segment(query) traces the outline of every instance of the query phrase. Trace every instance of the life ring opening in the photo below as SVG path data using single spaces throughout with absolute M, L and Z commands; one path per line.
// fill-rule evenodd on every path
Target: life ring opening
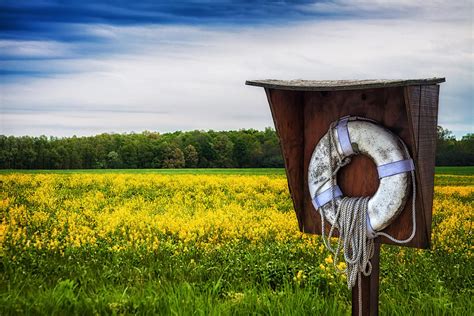
M 353 197 L 360 196 L 373 196 L 379 188 L 380 183 L 375 162 L 369 157 L 363 154 L 359 154 L 352 157 L 350 163 L 340 169 L 337 174 L 337 182 L 345 196 Z

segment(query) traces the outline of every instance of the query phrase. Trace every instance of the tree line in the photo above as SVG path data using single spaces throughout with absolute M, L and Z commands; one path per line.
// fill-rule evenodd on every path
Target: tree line
M 24 136 L 18 137 L 0 135 L 0 169 L 89 169 L 112 168 L 252 168 L 283 167 L 284 165 L 276 132 L 271 127 L 262 131 L 251 129 L 235 131 L 197 131 L 166 133 L 148 132 L 125 134 L 103 134 L 87 137 L 70 137 L 62 138 L 41 136 L 37 137 Z M 474 134 L 469 134 L 457 141 L 449 130 L 438 127 L 438 134 L 436 160 L 437 165 L 474 165 Z
M 125 134 L 104 134 L 88 137 L 74 137 L 61 138 L 41 136 L 37 137 L 23 136 L 19 137 L 9 136 L 0 136 L 0 168 L 5 169 L 85 169 L 108 168 L 238 168 L 283 167 L 283 162 L 277 137 L 273 129 L 268 128 L 262 131 L 252 129 L 235 131 L 197 131 L 166 133 L 148 132 Z
M 439 126 L 438 127 L 437 149 L 436 156 L 436 165 L 443 166 L 474 166 L 474 134 L 470 133 L 464 136 L 458 141 L 450 131 Z

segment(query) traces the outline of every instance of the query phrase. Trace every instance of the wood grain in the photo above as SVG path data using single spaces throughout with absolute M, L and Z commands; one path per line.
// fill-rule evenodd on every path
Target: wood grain
M 280 142 L 280 146 L 283 154 L 288 184 L 293 203 L 300 229 L 302 232 L 305 221 L 303 217 L 303 196 L 304 192 L 303 187 L 303 149 L 304 145 L 303 122 L 303 113 L 302 92 L 265 89 L 275 126 Z
M 303 232 L 321 234 L 320 217 L 312 205 L 307 182 L 307 170 L 312 153 L 316 145 L 329 128 L 330 123 L 345 115 L 354 115 L 363 116 L 375 120 L 396 134 L 406 143 L 411 155 L 415 159 L 418 189 L 416 202 L 417 232 L 415 237 L 407 246 L 422 248 L 428 247 L 431 224 L 431 213 L 433 192 L 434 156 L 434 145 L 436 130 L 438 85 L 428 86 L 396 87 L 378 89 L 331 91 L 322 92 L 316 91 L 297 91 L 265 89 L 283 153 L 290 191 L 300 227 Z M 367 157 L 360 155 L 353 158 L 351 163 L 338 173 L 338 183 L 346 196 L 372 196 L 379 186 L 375 164 Z M 405 208 L 394 222 L 384 230 L 398 239 L 404 239 L 410 235 L 412 227 L 411 204 L 407 203 Z M 381 243 L 394 243 L 382 237 Z
M 417 156 L 416 157 L 416 171 L 418 188 L 418 197 L 423 205 L 423 222 L 425 225 L 424 234 L 425 232 L 426 247 L 429 247 L 431 238 L 432 206 L 433 202 L 434 180 L 435 154 L 436 150 L 437 128 L 438 106 L 439 88 L 438 84 L 429 86 L 411 86 L 405 88 L 405 96 L 407 109 L 412 127 Z
M 379 239 L 377 238 L 374 244 L 374 255 L 371 260 L 372 268 L 372 273 L 368 276 L 362 276 L 361 280 L 362 308 L 362 314 L 360 315 L 359 314 L 358 285 L 356 284 L 352 289 L 352 315 L 357 316 L 368 315 L 373 316 L 378 315 L 378 299 L 379 295 L 380 253 L 381 244 Z

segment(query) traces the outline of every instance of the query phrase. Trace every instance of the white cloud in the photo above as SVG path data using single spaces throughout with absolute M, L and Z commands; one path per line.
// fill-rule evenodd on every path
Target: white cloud
M 473 79 L 472 24 L 468 21 L 435 21 L 431 19 L 403 19 L 367 20 L 340 20 L 302 23 L 283 27 L 265 27 L 216 30 L 211 28 L 165 26 L 131 27 L 88 26 L 90 32 L 111 38 L 118 47 L 122 46 L 128 49 L 94 59 L 74 59 L 51 62 L 51 66 L 73 71 L 69 74 L 1 84 L 2 123 L 1 134 L 87 135 L 102 132 L 123 132 L 149 130 L 168 131 L 198 129 L 218 129 L 259 128 L 273 125 L 263 89 L 244 86 L 245 80 L 270 78 L 289 79 L 417 78 L 439 76 L 447 76 L 447 83 L 441 85 L 440 123 L 460 135 L 473 131 L 472 113 Z
M 2 51 L 2 55 L 7 56 L 13 56 L 23 58 L 52 57 L 50 58 L 63 56 L 69 53 L 68 46 L 62 43 L 55 41 L 42 41 L 38 40 L 34 41 L 22 40 L 0 40 L 0 50 Z

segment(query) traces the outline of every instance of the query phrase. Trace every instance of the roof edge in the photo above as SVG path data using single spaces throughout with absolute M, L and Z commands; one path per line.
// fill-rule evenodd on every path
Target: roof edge
M 414 79 L 379 79 L 357 80 L 277 80 L 273 79 L 257 80 L 246 80 L 245 85 L 264 87 L 270 89 L 306 91 L 326 91 L 349 90 L 371 89 L 378 88 L 397 87 L 419 85 L 430 85 L 442 83 L 446 81 L 444 77 L 432 77 L 434 78 Z

